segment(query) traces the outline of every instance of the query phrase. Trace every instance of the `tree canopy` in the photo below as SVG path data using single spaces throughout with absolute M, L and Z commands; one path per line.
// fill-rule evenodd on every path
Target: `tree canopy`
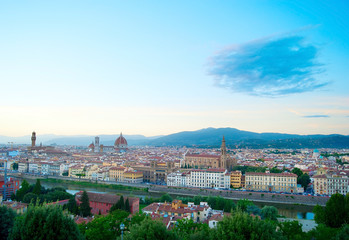
M 281 233 L 276 231 L 276 225 L 271 222 L 261 220 L 256 217 L 255 218 L 251 217 L 248 213 L 240 211 L 236 211 L 232 213 L 232 216 L 224 217 L 222 221 L 218 224 L 217 228 L 212 230 L 213 237 L 210 239 L 231 240 L 249 239 L 252 240 L 262 240 L 281 239 L 282 236 Z
M 153 240 L 157 239 L 166 240 L 174 240 L 179 238 L 176 235 L 173 231 L 168 231 L 166 227 L 162 222 L 158 221 L 154 221 L 149 218 L 145 218 L 140 224 L 137 224 L 130 227 L 130 231 L 125 232 L 124 235 L 124 239 L 127 240 L 141 239 L 148 240 Z
M 315 220 L 318 224 L 322 223 L 329 227 L 334 228 L 338 228 L 342 226 L 343 224 L 348 223 L 347 221 L 349 217 L 349 212 L 347 211 L 349 207 L 347 199 L 349 198 L 349 194 L 345 197 L 342 195 L 337 193 L 332 195 L 330 199 L 327 202 L 325 207 L 322 207 L 317 205 L 314 209 L 315 216 Z
M 10 208 L 7 208 L 6 206 L 0 206 L 0 240 L 7 240 L 7 238 L 13 226 L 15 219 L 16 215 L 14 211 Z
M 9 240 L 28 240 L 39 239 L 62 240 L 68 240 L 83 239 L 83 235 L 81 235 L 79 230 L 73 219 L 64 213 L 61 207 L 56 205 L 51 205 L 35 206 L 31 205 L 23 215 L 19 217 L 17 217 L 9 237 Z

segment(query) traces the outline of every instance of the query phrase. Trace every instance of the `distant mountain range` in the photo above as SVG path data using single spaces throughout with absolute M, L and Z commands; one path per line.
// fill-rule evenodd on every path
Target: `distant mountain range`
M 228 147 L 251 148 L 349 148 L 349 136 L 335 134 L 329 135 L 304 135 L 273 133 L 258 133 L 240 130 L 233 128 L 207 128 L 195 131 L 188 131 L 162 136 L 146 137 L 142 135 L 124 135 L 130 145 L 168 146 L 185 146 L 208 147 L 219 147 L 224 136 Z M 88 136 L 84 135 L 74 136 L 44 135 L 37 135 L 37 145 L 41 142 L 45 145 L 57 144 L 58 145 L 76 145 L 87 146 L 94 141 L 94 136 Z M 30 136 L 18 137 L 10 137 L 0 136 L 0 143 L 7 144 L 10 142 L 17 144 L 30 144 Z M 110 147 L 119 135 L 99 135 L 100 139 L 100 143 Z

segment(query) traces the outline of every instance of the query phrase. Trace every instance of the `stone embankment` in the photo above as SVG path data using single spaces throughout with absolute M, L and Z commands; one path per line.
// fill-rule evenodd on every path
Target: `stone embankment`
M 165 186 L 149 185 L 149 192 L 166 192 L 170 194 L 176 195 L 180 195 L 197 196 L 197 195 L 204 196 L 218 196 L 235 200 L 244 199 L 248 199 L 252 201 L 261 202 L 279 203 L 290 204 L 301 204 L 305 205 L 314 206 L 318 204 L 324 206 L 325 206 L 330 197 L 310 196 L 306 196 L 294 194 L 280 194 L 276 193 L 256 192 L 241 191 L 229 190 L 221 190 L 205 189 L 191 188 L 171 187 Z

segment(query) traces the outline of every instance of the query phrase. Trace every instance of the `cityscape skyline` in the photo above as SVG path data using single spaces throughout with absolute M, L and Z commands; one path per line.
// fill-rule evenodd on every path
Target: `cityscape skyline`
M 211 127 L 219 128 L 230 127 L 253 132 L 272 132 L 296 134 L 349 134 L 349 112 L 348 75 L 349 49 L 348 6 L 344 0 L 329 3 L 322 1 L 294 1 L 290 2 L 258 1 L 186 2 L 182 1 L 166 2 L 151 1 L 144 3 L 102 1 L 18 2 L 4 2 L 0 4 L 0 28 L 4 37 L 0 39 L 1 53 L 0 82 L 4 90 L 0 96 L 0 114 L 1 136 L 24 136 L 34 131 L 44 134 L 76 135 L 127 134 L 141 134 L 145 136 L 165 135 L 183 131 L 191 131 Z

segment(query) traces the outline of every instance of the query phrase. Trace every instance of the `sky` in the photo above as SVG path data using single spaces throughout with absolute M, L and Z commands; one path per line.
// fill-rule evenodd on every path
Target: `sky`
M 300 134 L 349 134 L 349 5 L 346 0 L 272 1 L 265 0 L 223 1 L 90 1 L 86 0 L 64 1 L 0 1 L 0 135 L 17 136 L 29 135 L 34 130 L 37 134 L 82 135 L 117 134 L 141 134 L 147 136 L 163 135 L 183 131 L 191 131 L 209 127 L 228 127 L 257 132 L 274 132 Z

